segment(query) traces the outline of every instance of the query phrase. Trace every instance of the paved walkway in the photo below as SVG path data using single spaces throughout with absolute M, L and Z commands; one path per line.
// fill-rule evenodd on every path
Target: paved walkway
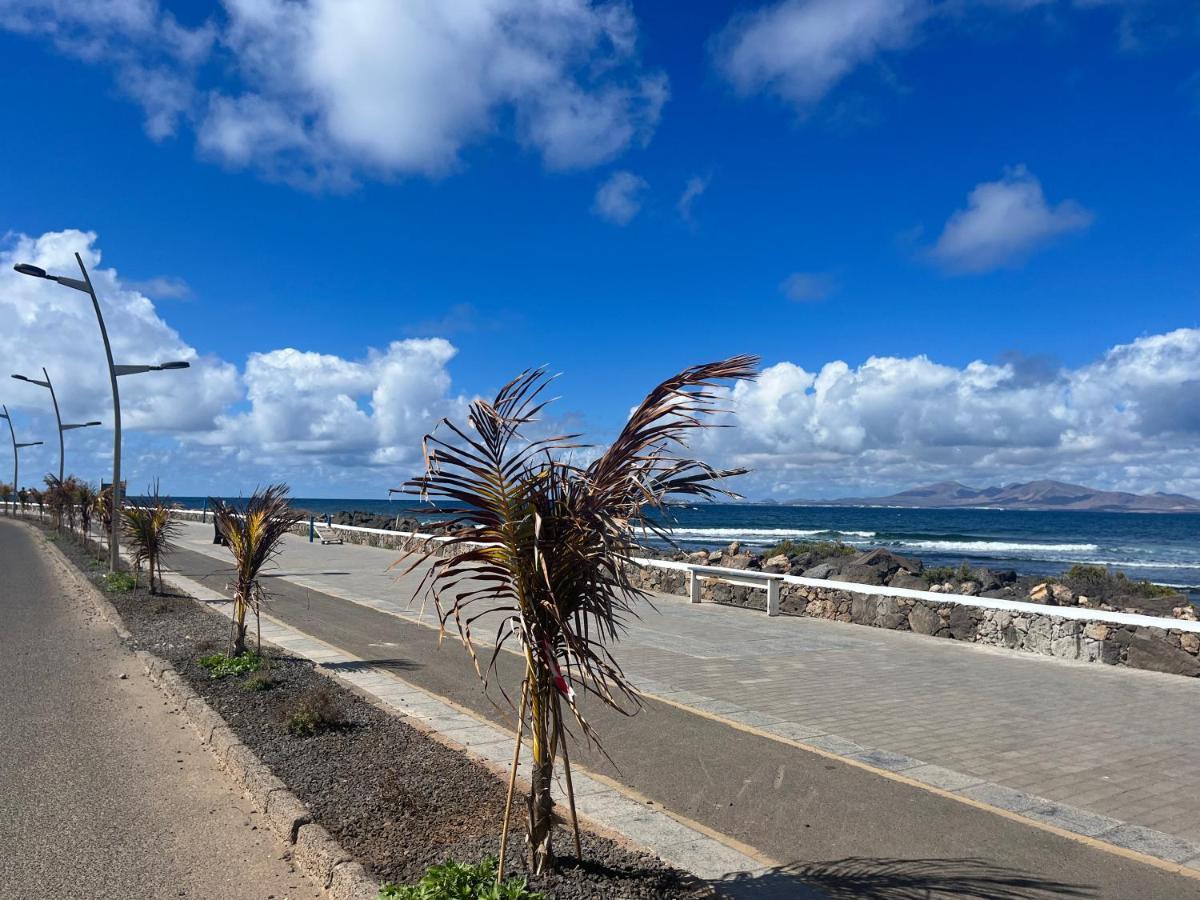
M 1200 841 L 1200 811 L 1194 803 L 1200 783 L 1200 683 L 1175 676 L 1082 664 L 815 619 L 780 617 L 708 604 L 695 606 L 676 596 L 656 595 L 657 613 L 649 609 L 622 640 L 618 655 L 630 676 L 648 693 L 813 746 L 1087 834 L 1105 834 L 1105 840 L 1179 862 L 1191 860 Z M 398 553 L 355 545 L 320 545 L 289 536 L 274 577 L 429 625 L 433 610 L 409 603 L 419 578 L 390 568 Z M 211 546 L 211 526 L 188 524 L 182 546 L 224 560 L 227 551 Z M 1176 846 L 1147 829 L 1180 839 Z
M 977 782 L 999 785 L 1200 844 L 1200 737 L 1200 683 L 1181 677 L 1070 662 L 818 619 L 783 617 L 768 620 L 762 613 L 707 604 L 696 606 L 677 596 L 661 595 L 620 642 L 619 659 L 643 691 L 846 756 L 857 756 L 920 776 L 919 762 L 951 771 L 928 770 L 931 784 L 969 792 Z M 397 578 L 396 552 L 355 545 L 326 546 L 291 537 L 278 563 L 277 577 L 431 624 L 433 609 L 410 604 L 420 574 Z M 220 557 L 221 549 L 211 545 L 211 527 L 189 524 L 185 546 Z
M 267 828 L 258 828 L 253 805 L 234 788 L 196 736 L 141 673 L 141 665 L 70 582 L 59 577 L 27 528 L 0 519 L 0 758 L 0 899 L 15 900 L 38 898 L 183 898 L 235 900 L 318 898 L 323 894 L 284 859 L 287 850 Z

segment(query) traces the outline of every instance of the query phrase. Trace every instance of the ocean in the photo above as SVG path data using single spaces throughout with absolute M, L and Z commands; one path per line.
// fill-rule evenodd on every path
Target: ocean
M 1176 587 L 1200 603 L 1200 514 L 1152 514 L 1063 511 L 1011 511 L 987 509 L 925 509 L 775 506 L 744 504 L 706 504 L 671 508 L 675 540 L 683 549 L 717 548 L 734 541 L 762 549 L 784 540 L 839 540 L 859 547 L 882 547 L 921 558 L 928 565 L 957 565 L 963 562 L 995 569 L 1012 569 L 1023 575 L 1054 575 L 1077 563 L 1105 565 L 1130 576 Z M 409 498 L 387 500 L 295 498 L 294 505 L 320 515 L 348 510 L 433 519 Z M 173 498 L 187 507 L 200 508 L 204 498 Z

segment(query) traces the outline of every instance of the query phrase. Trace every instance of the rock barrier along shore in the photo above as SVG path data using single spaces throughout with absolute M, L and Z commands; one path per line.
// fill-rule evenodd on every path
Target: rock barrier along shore
M 823 550 L 765 558 L 746 551 L 736 542 L 721 550 L 671 554 L 647 549 L 643 563 L 630 571 L 635 586 L 684 597 L 689 595 L 688 565 L 700 564 L 735 570 L 767 570 L 785 576 L 780 589 L 780 613 L 903 631 L 1084 662 L 1127 667 L 1200 678 L 1200 627 L 1193 608 L 1181 595 L 1097 601 L 1071 590 L 1070 603 L 1057 581 L 1033 584 L 1010 573 L 960 567 L 945 580 L 931 582 L 921 561 L 879 549 L 859 553 L 852 548 L 836 551 L 838 555 L 814 562 Z M 346 542 L 405 551 L 425 548 L 429 540 L 438 540 L 430 525 L 412 519 L 388 520 L 394 527 L 383 529 L 355 524 L 338 526 L 336 534 Z M 764 591 L 706 579 L 702 584 L 701 600 L 765 611 Z M 308 535 L 307 521 L 296 526 L 297 534 Z M 931 575 L 942 578 L 945 570 L 932 570 Z M 800 582 L 825 581 L 819 586 Z

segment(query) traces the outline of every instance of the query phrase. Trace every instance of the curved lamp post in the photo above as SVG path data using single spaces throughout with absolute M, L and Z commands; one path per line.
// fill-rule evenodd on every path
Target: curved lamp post
M 48 274 L 44 269 L 28 264 L 18 264 L 13 267 L 19 273 L 56 282 L 62 285 L 88 294 L 91 298 L 105 349 L 109 371 L 114 414 L 113 491 L 113 505 L 109 543 L 110 554 L 109 563 L 110 573 L 119 571 L 119 544 L 121 509 L 124 499 L 121 487 L 121 424 L 119 391 L 117 381 L 118 376 L 154 371 L 189 368 L 190 364 L 184 361 L 147 365 L 114 365 L 110 343 L 99 302 L 80 254 L 76 252 L 75 256 L 82 275 L 82 280 L 65 276 Z
M 63 424 L 53 386 L 46 369 L 42 368 L 45 381 L 38 380 L 18 374 L 13 374 L 12 378 L 49 389 L 53 404 L 58 428 L 60 451 L 60 461 L 58 478 L 60 482 L 64 479 L 65 463 L 65 455 L 63 435 L 64 431 L 100 425 L 100 421 L 93 421 L 77 424 Z
M 43 441 L 29 442 L 25 442 L 21 443 L 16 440 L 15 432 L 11 417 L 5 405 L 0 405 L 0 417 L 4 418 L 8 423 L 13 448 L 14 466 L 13 485 L 14 497 L 19 489 L 19 449 L 27 447 L 41 445 Z

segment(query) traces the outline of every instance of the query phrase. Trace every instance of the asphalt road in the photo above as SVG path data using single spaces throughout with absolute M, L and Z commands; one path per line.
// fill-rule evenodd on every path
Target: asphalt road
M 778 871 L 758 878 L 757 886 L 781 897 L 794 884 L 798 896 L 809 886 L 836 897 L 952 897 L 1004 898 L 1089 896 L 1135 900 L 1200 898 L 1200 881 L 1031 826 L 651 699 L 637 716 L 624 718 L 594 703 L 584 708 L 614 762 L 582 747 L 572 751 L 572 760 L 624 783 L 664 807 L 732 837 L 785 864 Z M 511 728 L 513 713 L 497 709 L 482 693 L 464 650 L 453 640 L 439 646 L 431 629 L 277 578 L 270 579 L 271 616 Z M 167 560 L 173 570 L 223 593 L 230 581 L 231 566 L 212 557 L 180 550 Z M 514 686 L 520 678 L 518 660 L 502 653 L 499 680 Z
M 0 897 L 4 900 L 60 900 L 67 897 L 150 900 L 166 898 L 241 900 L 318 897 L 323 895 L 283 858 L 286 849 L 259 820 L 250 802 L 234 789 L 196 735 L 144 676 L 140 665 L 74 585 L 61 578 L 52 559 L 36 545 L 43 539 L 24 526 L 0 519 Z

